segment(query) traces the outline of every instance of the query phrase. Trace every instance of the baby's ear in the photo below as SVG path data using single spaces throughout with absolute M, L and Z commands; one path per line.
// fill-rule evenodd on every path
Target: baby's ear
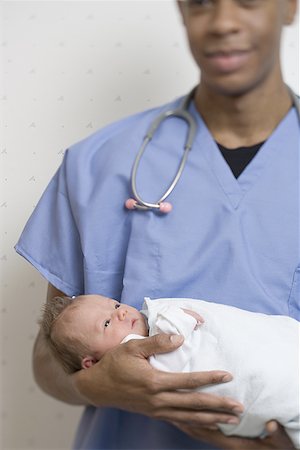
M 98 361 L 95 358 L 90 356 L 87 356 L 82 359 L 81 364 L 82 369 L 86 369 L 90 367 L 96 363 Z

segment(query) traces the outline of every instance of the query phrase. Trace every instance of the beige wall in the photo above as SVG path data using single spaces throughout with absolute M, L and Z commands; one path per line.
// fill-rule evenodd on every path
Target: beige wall
M 187 50 L 183 29 L 173 0 L 149 1 L 107 1 L 1 1 L 0 6 L 0 50 L 1 54 L 0 87 L 1 122 L 0 135 L 0 232 L 1 303 L 0 307 L 2 346 L 0 359 L 1 379 L 0 416 L 2 443 L 4 449 L 62 449 L 70 447 L 81 409 L 67 406 L 46 396 L 35 386 L 31 372 L 31 350 L 37 329 L 36 320 L 45 297 L 46 283 L 31 266 L 14 253 L 13 246 L 43 190 L 60 162 L 65 148 L 107 123 L 132 113 L 164 102 L 187 91 L 197 80 L 197 72 Z M 285 77 L 293 88 L 299 92 L 298 57 L 298 31 L 294 26 L 286 34 L 284 48 Z

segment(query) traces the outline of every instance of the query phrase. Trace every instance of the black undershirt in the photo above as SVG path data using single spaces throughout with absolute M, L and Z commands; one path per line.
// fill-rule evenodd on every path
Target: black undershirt
M 240 147 L 233 149 L 229 149 L 225 147 L 218 143 L 217 144 L 223 156 L 230 168 L 236 178 L 240 177 L 239 176 L 254 157 L 265 142 L 260 143 L 249 147 Z

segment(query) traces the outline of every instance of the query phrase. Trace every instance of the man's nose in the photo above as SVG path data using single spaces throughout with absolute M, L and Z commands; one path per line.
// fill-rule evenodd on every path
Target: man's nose
M 235 0 L 219 0 L 215 5 L 213 12 L 211 16 L 211 32 L 218 34 L 223 34 L 235 32 L 240 28 L 239 19 L 238 21 L 240 10 L 241 8 L 236 4 Z

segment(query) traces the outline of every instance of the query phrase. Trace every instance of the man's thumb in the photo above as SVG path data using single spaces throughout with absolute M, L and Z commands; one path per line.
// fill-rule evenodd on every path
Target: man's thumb
M 163 334 L 158 334 L 151 337 L 145 339 L 139 342 L 141 345 L 139 346 L 141 354 L 146 358 L 156 353 L 167 353 L 172 351 L 179 347 L 184 342 L 184 337 L 180 335 L 173 335 L 167 334 L 161 333 Z

